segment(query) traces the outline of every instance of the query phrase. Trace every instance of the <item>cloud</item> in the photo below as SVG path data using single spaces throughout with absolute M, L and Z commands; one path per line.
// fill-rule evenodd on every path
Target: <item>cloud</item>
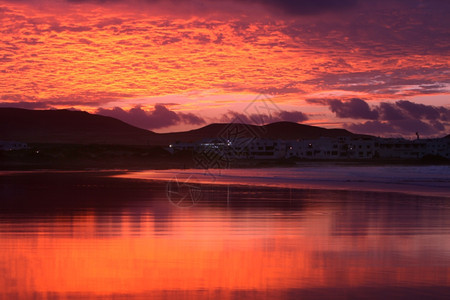
M 121 25 L 124 21 L 124 20 L 120 18 L 115 17 L 113 18 L 107 18 L 102 20 L 98 22 L 95 26 L 99 28 L 103 28 L 109 26 L 117 25 Z
M 399 100 L 394 103 L 382 102 L 379 106 L 375 108 L 380 112 L 380 120 L 389 121 L 413 120 L 421 120 L 441 122 L 446 122 L 450 120 L 450 109 L 442 106 L 435 106 L 416 103 L 410 101 L 404 100 Z
M 310 15 L 317 14 L 325 12 L 333 11 L 334 12 L 344 10 L 355 7 L 359 1 L 355 0 L 317 0 L 313 1 L 309 0 L 299 0 L 295 1 L 289 0 L 255 0 L 251 2 L 258 2 L 273 8 L 279 9 L 288 14 L 295 15 Z
M 56 24 L 51 25 L 48 30 L 50 31 L 54 31 L 58 33 L 60 33 L 64 31 L 77 32 L 79 32 L 90 31 L 92 28 L 88 26 L 63 26 L 59 24 L 55 23 Z
M 22 76 L 23 80 L 6 80 L 8 92 L 16 90 L 18 81 L 26 85 L 34 78 L 39 81 L 38 92 L 45 95 L 49 91 L 64 94 L 48 84 L 59 84 L 63 91 L 85 88 L 84 80 L 95 81 L 97 86 L 109 90 L 113 80 L 118 91 L 134 90 L 138 94 L 146 93 L 153 84 L 152 95 L 166 93 L 182 93 L 188 91 L 190 86 L 198 90 L 233 83 L 238 87 L 225 92 L 240 92 L 255 91 L 272 95 L 303 94 L 323 90 L 340 90 L 359 92 L 379 95 L 394 94 L 409 97 L 413 94 L 444 93 L 447 80 L 448 63 L 444 55 L 449 52 L 447 1 L 438 2 L 411 0 L 377 1 L 377 5 L 360 0 L 301 0 L 297 1 L 279 0 L 191 0 L 127 0 L 53 0 L 21 0 L 33 7 L 27 11 L 21 5 L 5 14 L 3 40 L 0 44 L 0 72 L 18 74 L 26 66 L 31 70 Z M 57 64 L 65 74 L 72 74 L 70 79 L 55 83 L 53 67 Z M 175 19 L 163 9 L 170 6 L 178 6 Z M 227 6 L 239 8 L 233 19 L 225 18 L 230 11 Z M 280 11 L 290 14 L 310 14 L 306 17 L 293 18 L 284 16 Z M 151 72 L 157 68 L 161 75 L 156 83 Z M 206 70 L 194 78 L 190 70 Z M 202 7 L 215 13 L 204 17 Z M 193 8 L 184 15 L 178 12 L 189 6 Z M 40 54 L 32 60 L 20 55 Z M 44 13 L 33 13 L 34 9 L 49 10 Z M 178 52 L 166 51 L 172 47 L 180 47 Z M 189 18 L 193 10 L 199 18 Z M 342 9 L 351 11 L 344 18 Z M 330 18 L 330 12 L 339 12 Z M 128 73 L 132 64 L 134 73 Z M 219 49 L 217 43 L 227 47 Z M 191 85 L 184 84 L 190 79 Z
M 38 102 L 28 102 L 20 101 L 18 102 L 0 102 L 0 107 L 16 108 L 31 109 L 44 109 L 51 108 L 46 104 L 48 103 Z
M 206 122 L 203 118 L 199 117 L 192 113 L 178 113 L 183 123 L 187 124 L 196 125 L 201 125 L 206 123 Z
M 413 118 L 421 119 L 424 118 L 428 120 L 441 120 L 446 121 L 450 120 L 450 110 L 444 107 L 438 107 L 429 105 L 419 104 L 404 100 L 395 102 L 397 106 L 405 111 Z
M 91 41 L 91 40 L 83 38 L 80 38 L 78 41 L 83 44 L 90 45 L 94 43 Z
M 377 105 L 370 107 L 367 102 L 361 99 L 352 99 L 349 101 L 345 101 L 333 99 L 310 99 L 306 102 L 313 104 L 328 105 L 330 110 L 339 118 L 367 119 L 367 122 L 346 124 L 345 127 L 355 132 L 371 134 L 391 134 L 407 135 L 415 132 L 419 132 L 425 135 L 435 135 L 445 132 L 450 120 L 450 109 L 442 106 L 436 106 L 420 104 L 405 100 L 401 100 L 394 102 L 382 102 Z
M 234 0 L 179 0 L 175 1 L 171 0 L 64 0 L 68 3 L 75 4 L 92 3 L 102 5 L 110 5 L 116 3 L 134 6 L 150 5 L 154 4 L 159 5 L 167 5 L 172 7 L 176 7 L 184 4 L 188 4 L 192 8 L 199 10 L 203 9 L 216 10 L 222 9 L 227 6 L 238 3 L 244 3 L 244 5 L 254 4 L 266 7 L 270 10 L 277 9 L 287 14 L 296 15 L 312 15 L 332 11 L 339 11 L 348 9 L 354 7 L 358 4 L 358 0 L 317 0 L 313 1 L 309 0 Z M 28 2 L 33 3 L 37 0 L 22 0 L 22 2 Z M 54 0 L 40 0 L 44 2 L 58 2 Z M 11 1 L 18 1 L 16 0 L 8 0 Z
M 368 104 L 364 100 L 356 98 L 353 98 L 346 102 L 343 102 L 339 100 L 329 100 L 328 105 L 329 103 L 330 110 L 335 113 L 338 117 L 342 118 L 365 119 L 373 120 L 378 118 L 378 112 L 375 110 L 371 110 Z
M 438 122 L 434 124 L 427 123 L 423 121 L 415 119 L 405 119 L 403 120 L 397 120 L 385 122 L 383 121 L 368 121 L 363 123 L 351 124 L 347 125 L 346 128 L 354 132 L 370 134 L 389 136 L 396 136 L 400 135 L 409 136 L 414 136 L 417 131 L 422 135 L 435 135 L 443 131 L 443 125 Z
M 234 111 L 229 111 L 223 115 L 220 121 L 223 122 L 232 122 L 257 125 L 262 125 L 277 122 L 287 121 L 292 122 L 302 122 L 308 120 L 308 116 L 304 113 L 300 111 L 285 111 L 281 110 L 270 114 L 245 114 Z
M 306 114 L 302 112 L 298 111 L 281 111 L 278 113 L 278 117 L 281 121 L 298 122 L 302 122 L 308 120 L 308 118 Z
M 133 97 L 133 94 L 109 92 L 82 92 L 77 94 L 57 95 L 52 97 L 42 98 L 21 94 L 14 93 L 0 94 L 0 105 L 8 105 L 12 107 L 19 107 L 23 108 L 36 106 L 36 108 L 50 108 L 54 106 L 64 107 L 71 106 L 86 106 L 97 107 L 106 103 L 132 97 Z
M 394 121 L 406 119 L 403 111 L 394 104 L 383 102 L 381 102 L 378 109 L 381 119 L 389 121 Z
M 0 62 L 9 62 L 13 61 L 12 55 L 10 54 L 2 54 L 4 55 L 0 55 Z
M 145 111 L 139 105 L 127 111 L 119 107 L 115 107 L 110 109 L 99 108 L 95 113 L 106 116 L 114 117 L 134 126 L 146 129 L 157 129 L 179 124 L 181 123 L 195 125 L 200 125 L 205 123 L 204 119 L 191 113 L 184 113 L 171 111 L 161 104 L 156 104 L 153 111 Z
M 70 105 L 83 109 L 87 106 L 104 107 L 110 102 L 120 103 L 121 98 L 184 95 L 196 91 L 216 89 L 224 94 L 267 94 L 281 96 L 276 100 L 292 102 L 308 95 L 317 95 L 338 91 L 355 99 L 347 101 L 322 102 L 340 118 L 354 119 L 356 124 L 367 121 L 394 124 L 399 128 L 412 127 L 414 118 L 430 126 L 430 130 L 438 131 L 448 127 L 448 109 L 405 102 L 395 103 L 388 101 L 373 106 L 360 99 L 366 97 L 373 99 L 404 99 L 417 95 L 448 94 L 450 86 L 448 56 L 450 45 L 448 37 L 449 20 L 448 15 L 450 1 L 394 0 L 365 1 L 359 0 L 296 0 L 83 0 L 0 0 L 0 16 L 3 27 L 0 45 L 0 80 L 3 94 L 21 94 L 28 97 L 20 99 L 5 98 L 3 104 L 34 108 Z M 267 121 L 286 120 L 302 122 L 308 117 L 300 113 L 270 116 L 259 115 L 245 116 L 250 123 L 255 119 Z M 200 123 L 203 119 L 195 114 L 164 114 L 170 122 Z M 146 111 L 140 117 L 143 125 L 152 112 Z M 230 100 L 223 110 L 236 110 Z M 154 124 L 162 124 L 163 119 Z
M 416 95 L 446 93 L 449 91 L 450 81 L 447 77 L 441 75 L 448 73 L 448 67 L 441 64 L 431 67 L 409 66 L 400 66 L 397 60 L 394 62 L 387 62 L 385 67 L 384 65 L 378 65 L 379 70 L 355 71 L 351 68 L 341 66 L 337 66 L 334 70 L 346 70 L 343 72 L 322 72 L 313 78 L 299 82 L 302 84 L 312 85 L 319 82 L 323 88 L 334 90 L 341 90 L 353 92 L 361 92 L 373 94 L 396 94 L 400 96 L 408 97 Z M 412 51 L 412 48 L 402 47 L 402 52 L 406 55 Z M 386 58 L 398 56 L 388 51 L 385 54 Z M 327 65 L 322 66 L 327 70 L 333 70 Z M 423 48 L 421 51 L 427 51 Z M 431 51 L 438 49 L 434 48 Z
M 269 87 L 261 89 L 258 89 L 255 91 L 263 94 L 274 95 L 278 95 L 296 93 L 303 92 L 303 90 L 294 86 L 295 84 L 295 82 L 293 82 L 293 83 L 285 85 L 281 87 Z

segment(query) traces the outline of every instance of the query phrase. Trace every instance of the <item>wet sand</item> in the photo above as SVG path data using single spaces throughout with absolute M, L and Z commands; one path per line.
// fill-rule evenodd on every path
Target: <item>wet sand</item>
M 37 172 L 33 173 L 1 173 L 0 181 L 0 299 L 66 299 L 75 298 L 98 299 L 211 299 L 381 299 L 448 299 L 450 291 L 450 210 L 448 197 L 361 190 L 280 187 L 192 182 L 176 185 L 174 181 L 148 180 L 112 177 L 121 172 Z

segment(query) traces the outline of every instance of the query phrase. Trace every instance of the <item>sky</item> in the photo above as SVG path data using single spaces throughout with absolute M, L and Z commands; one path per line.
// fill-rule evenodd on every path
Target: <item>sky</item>
M 281 121 L 289 121 L 329 128 L 345 128 L 353 132 L 389 137 L 415 137 L 416 132 L 429 137 L 443 136 L 450 133 L 450 1 L 440 0 L 314 0 L 204 0 L 0 0 L 0 107 L 17 107 L 31 109 L 74 109 L 115 117 L 136 126 L 158 132 L 188 130 L 212 123 L 237 121 L 259 124 Z

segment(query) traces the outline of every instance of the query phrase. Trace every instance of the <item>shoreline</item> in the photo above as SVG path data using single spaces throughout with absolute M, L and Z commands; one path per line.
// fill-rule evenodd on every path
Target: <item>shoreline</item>
M 19 171 L 29 171 L 46 169 L 53 170 L 75 171 L 92 170 L 106 170 L 110 169 L 117 170 L 160 170 L 183 169 L 209 169 L 198 165 L 192 159 L 181 159 L 174 157 L 173 159 L 129 160 L 77 160 L 33 161 L 7 160 L 0 159 L 0 171 L 16 170 Z M 450 166 L 450 161 L 445 160 L 414 160 L 387 159 L 383 160 L 252 160 L 232 161 L 225 167 L 219 169 L 225 170 L 229 169 L 260 168 L 287 168 L 298 167 L 321 166 L 425 166 Z
M 125 173 L 113 176 L 114 177 L 141 180 L 156 180 L 166 182 L 177 181 L 203 185 L 232 186 L 263 188 L 277 188 L 303 190 L 352 191 L 390 193 L 398 193 L 402 194 L 450 198 L 449 179 L 432 174 L 407 177 L 413 171 L 407 166 L 392 167 L 372 166 L 373 174 L 369 174 L 367 168 L 362 169 L 358 166 L 324 166 L 320 167 L 314 166 L 302 169 L 290 168 L 244 169 L 212 170 L 207 171 L 195 169 L 182 170 L 178 169 L 166 170 L 129 171 Z M 394 171 L 402 172 L 396 176 L 389 175 Z M 440 169 L 440 166 L 433 166 Z
M 450 165 L 450 160 L 440 157 L 429 156 L 419 159 L 382 159 L 378 158 L 368 159 L 294 159 L 290 158 L 276 159 L 239 159 L 216 157 L 196 156 L 194 152 L 186 151 L 172 154 L 162 147 L 154 146 L 99 145 L 53 144 L 34 144 L 28 149 L 9 151 L 0 151 L 0 170 L 30 170 L 43 169 L 66 170 L 107 169 L 122 169 L 133 170 L 162 169 L 221 168 L 225 169 L 291 167 L 310 165 L 345 165 L 377 166 L 390 165 Z
M 395 193 L 401 195 L 434 197 L 450 199 L 450 188 L 448 176 L 450 168 L 443 166 L 375 166 L 342 165 L 326 166 L 309 165 L 298 168 L 283 168 L 277 167 L 269 168 L 233 169 L 217 169 L 205 170 L 201 169 L 137 170 L 111 169 L 100 170 L 96 169 L 84 170 L 56 170 L 52 169 L 32 170 L 6 170 L 0 171 L 0 177 L 17 176 L 28 174 L 30 176 L 47 174 L 49 178 L 55 174 L 67 174 L 67 177 L 83 178 L 83 182 L 94 182 L 102 178 L 106 180 L 110 179 L 122 179 L 143 182 L 153 182 L 167 185 L 175 180 L 183 184 L 187 183 L 195 186 L 223 188 L 227 187 L 262 189 L 324 190 L 322 191 Z

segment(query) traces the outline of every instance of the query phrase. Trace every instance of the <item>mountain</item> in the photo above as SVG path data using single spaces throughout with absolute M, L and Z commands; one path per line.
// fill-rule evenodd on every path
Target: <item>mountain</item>
M 140 145 L 152 143 L 157 134 L 147 130 L 137 128 L 114 118 L 102 116 L 80 111 L 58 110 L 30 110 L 14 108 L 0 108 L 0 140 L 12 140 L 33 143 L 63 143 L 86 144 L 115 144 Z
M 166 145 L 176 142 L 191 142 L 209 138 L 220 137 L 224 138 L 249 137 L 280 139 L 309 139 L 321 137 L 351 136 L 355 134 L 343 129 L 328 129 L 288 122 L 279 122 L 261 126 L 233 123 L 211 124 L 201 128 L 184 132 L 166 133 L 160 134 L 135 127 L 114 118 L 92 114 L 80 111 L 60 110 L 30 110 L 14 108 L 0 108 L 0 140 L 11 140 L 32 143 L 62 143 L 85 144 L 109 144 L 132 145 Z
M 327 129 L 319 127 L 306 125 L 290 122 L 277 122 L 261 126 L 244 124 L 232 123 L 211 124 L 201 128 L 184 132 L 168 133 L 160 135 L 160 139 L 172 143 L 176 141 L 185 142 L 190 142 L 213 137 L 229 138 L 231 139 L 237 137 L 251 137 L 277 139 L 295 140 L 298 139 L 312 139 L 322 137 L 352 136 L 354 134 L 344 129 Z

